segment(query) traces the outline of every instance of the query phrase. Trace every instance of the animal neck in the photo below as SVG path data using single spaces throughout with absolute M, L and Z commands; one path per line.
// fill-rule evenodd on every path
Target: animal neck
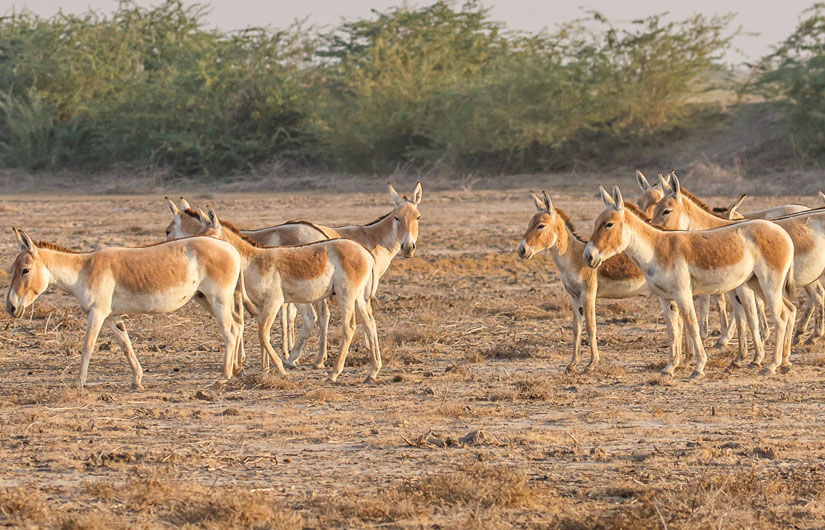
M 625 224 L 624 229 L 629 239 L 627 247 L 622 251 L 643 271 L 647 271 L 655 261 L 655 249 L 658 241 L 661 237 L 665 237 L 666 233 L 655 228 L 648 223 L 626 209 L 624 213 Z
M 682 200 L 688 222 L 686 230 L 704 230 L 716 228 L 730 224 L 730 222 L 715 215 L 707 211 L 694 202 L 691 198 L 683 195 Z
M 50 284 L 65 292 L 74 293 L 76 287 L 79 279 L 81 270 L 91 254 L 77 254 L 42 248 L 37 250 L 40 258 L 48 270 L 50 275 Z
M 245 240 L 238 234 L 224 226 L 220 233 L 221 238 L 231 244 L 238 252 L 245 267 L 249 260 L 257 254 L 260 250 Z
M 380 277 L 387 270 L 392 259 L 397 255 L 401 248 L 401 241 L 393 228 L 394 219 L 392 212 L 373 224 L 341 227 L 335 229 L 341 236 L 359 242 L 376 255 L 376 269 Z

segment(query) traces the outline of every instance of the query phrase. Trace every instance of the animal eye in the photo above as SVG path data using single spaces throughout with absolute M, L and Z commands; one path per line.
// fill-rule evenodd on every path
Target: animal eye
M 22 275 L 26 275 L 30 272 L 30 268 L 24 268 L 22 271 Z
M 419 214 L 416 219 L 416 220 L 420 220 L 421 216 Z
M 399 218 L 396 216 L 394 216 L 394 220 L 397 221 L 399 221 Z
M 665 209 L 662 213 L 663 216 L 669 215 L 672 211 L 673 210 L 668 209 L 666 211 Z
M 609 228 L 613 227 L 614 223 L 610 222 L 608 222 L 607 224 L 606 222 L 605 228 L 606 228 L 610 229 Z
M 544 228 L 545 228 L 546 225 L 544 223 L 537 225 L 537 229 L 540 230 Z

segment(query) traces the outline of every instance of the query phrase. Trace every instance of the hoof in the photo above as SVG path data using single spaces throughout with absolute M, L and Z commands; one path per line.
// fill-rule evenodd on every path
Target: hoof
M 690 375 L 689 380 L 693 381 L 694 380 L 701 380 L 705 378 L 705 374 L 702 372 L 700 372 L 695 371 Z
M 739 361 L 734 361 L 727 367 L 726 371 L 730 372 L 735 370 L 738 369 L 742 368 L 742 363 Z
M 594 362 L 593 364 L 586 365 L 588 366 L 584 369 L 584 372 L 589 374 L 594 372 L 596 367 L 596 365 Z
M 314 365 L 314 368 L 317 369 L 324 369 L 325 367 L 323 362 L 322 362 Z
M 339 374 L 330 373 L 328 377 L 329 382 L 333 383 L 337 383 L 337 380 L 339 376 Z
M 297 366 L 295 363 L 287 361 L 286 360 L 283 364 L 286 369 L 290 369 L 291 370 L 296 368 Z
M 565 370 L 566 373 L 569 374 L 575 374 L 576 372 L 576 365 L 568 365 Z
M 762 371 L 761 372 L 762 375 L 775 375 L 777 366 L 767 365 L 769 366 L 764 367 Z
M 718 340 L 714 345 L 715 348 L 720 349 L 726 348 L 729 344 L 730 343 L 726 340 Z
M 788 364 L 784 364 L 779 367 L 779 371 L 784 374 L 789 373 L 791 369 L 791 365 L 790 363 Z
M 145 390 L 144 386 L 140 383 L 142 382 L 133 382 L 131 385 L 131 389 L 137 391 L 141 391 Z
M 377 381 L 376 377 L 370 374 L 370 375 L 367 376 L 363 382 L 365 384 L 373 384 L 377 382 Z
M 664 377 L 668 377 L 673 378 L 674 374 L 675 368 L 671 368 L 669 369 L 664 369 L 660 371 L 660 375 Z
M 762 364 L 758 362 L 751 362 L 748 367 L 754 370 L 757 370 L 761 368 L 762 368 Z
M 229 379 L 227 378 L 220 378 L 215 382 L 213 386 L 222 386 L 226 385 L 229 381 Z

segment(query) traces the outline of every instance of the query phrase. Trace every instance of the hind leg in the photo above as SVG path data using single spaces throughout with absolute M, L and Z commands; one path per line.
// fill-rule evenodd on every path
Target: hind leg
M 797 311 L 796 308 L 790 300 L 783 296 L 783 303 L 785 307 L 786 315 L 786 323 L 785 338 L 783 346 L 783 358 L 780 367 L 782 371 L 786 372 L 790 370 L 791 364 L 789 359 L 791 347 L 793 340 L 794 325 Z
M 289 356 L 285 363 L 287 367 L 291 368 L 295 367 L 302 353 L 303 347 L 317 321 L 315 310 L 311 304 L 297 304 L 300 306 L 301 318 L 301 328 L 299 336 L 295 341 L 290 351 Z M 293 306 L 296 304 L 288 304 Z
M 754 357 L 751 363 L 751 367 L 760 367 L 763 361 L 765 354 L 765 348 L 761 333 L 761 327 L 759 323 L 758 310 L 758 303 L 761 299 L 756 296 L 752 288 L 747 285 L 741 285 L 735 292 L 735 300 L 740 303 L 744 312 L 747 323 L 747 329 L 750 333 L 754 348 Z M 747 337 L 741 337 L 742 344 L 739 349 L 747 348 Z
M 344 293 L 339 293 L 339 301 L 341 313 L 342 331 L 339 353 L 334 367 L 329 376 L 330 382 L 336 382 L 344 367 L 349 347 L 355 332 L 354 301 L 350 300 L 345 301 Z
M 281 359 L 275 351 L 270 342 L 270 338 L 271 328 L 279 311 L 283 313 L 282 297 L 273 296 L 267 300 L 258 317 L 258 326 L 259 340 L 262 350 L 262 356 L 266 357 L 273 362 L 281 375 L 286 376 L 286 372 Z
M 573 317 L 573 352 L 571 361 L 566 368 L 566 373 L 575 373 L 575 372 L 580 360 L 581 341 L 582 329 L 582 316 L 584 312 L 580 301 L 578 297 L 570 295 Z
M 660 303 L 663 311 L 668 332 L 670 336 L 671 348 L 671 355 L 670 362 L 662 369 L 661 374 L 666 375 L 673 376 L 676 369 L 679 365 L 681 361 L 682 323 L 680 313 L 677 305 L 675 302 L 659 298 Z
M 738 352 L 736 357 L 728 368 L 730 370 L 741 367 L 747 352 L 747 331 L 748 327 L 746 313 L 741 301 L 742 298 L 737 293 L 732 301 L 733 309 L 733 318 L 737 329 L 738 341 Z
M 135 354 L 123 320 L 121 315 L 111 316 L 106 319 L 106 324 L 115 335 L 123 350 L 126 356 L 133 374 L 132 388 L 142 390 L 144 389 L 142 382 L 143 370 Z
M 318 312 L 318 318 L 320 331 L 319 340 L 319 349 L 315 364 L 316 368 L 321 369 L 324 367 L 324 363 L 327 357 L 328 343 L 328 332 L 330 315 L 328 299 L 324 299 L 316 303 L 316 309 Z
M 370 350 L 371 370 L 364 382 L 375 382 L 378 374 L 382 367 L 382 361 L 378 342 L 376 322 L 367 305 L 367 302 L 360 298 L 355 301 L 355 313 L 358 319 L 366 328 L 367 343 Z
M 707 339 L 709 331 L 710 300 L 710 295 L 700 295 L 696 297 L 697 306 L 696 307 L 700 330 L 700 336 L 703 340 Z
M 210 304 L 213 314 L 216 319 L 224 341 L 225 349 L 222 376 L 217 383 L 224 383 L 230 379 L 233 375 L 234 362 L 236 353 L 236 339 L 238 331 L 238 326 L 234 319 L 232 308 L 233 302 L 232 295 L 222 298 L 217 298 L 210 300 Z

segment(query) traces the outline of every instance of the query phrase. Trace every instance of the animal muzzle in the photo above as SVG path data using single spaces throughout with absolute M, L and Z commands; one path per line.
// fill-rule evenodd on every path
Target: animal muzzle
M 524 260 L 529 260 L 534 254 L 531 248 L 528 248 L 523 241 L 518 247 L 517 252 L 519 257 Z
M 6 310 L 8 314 L 14 318 L 18 318 L 23 315 L 24 308 L 23 304 L 15 305 L 11 301 L 7 299 L 6 304 Z
M 410 242 L 402 245 L 402 253 L 405 258 L 410 258 L 414 256 L 416 250 L 416 246 L 415 242 Z
M 602 260 L 597 251 L 594 251 L 588 242 L 583 254 L 583 258 L 587 265 L 593 269 L 597 268 L 602 264 Z

